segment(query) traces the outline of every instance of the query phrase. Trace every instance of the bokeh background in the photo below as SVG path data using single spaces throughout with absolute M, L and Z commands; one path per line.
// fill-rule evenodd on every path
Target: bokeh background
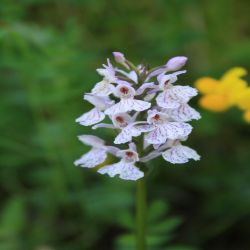
M 218 77 L 232 66 L 242 66 L 250 70 L 250 28 L 249 24 L 250 2 L 246 0 L 156 0 L 124 1 L 106 0 L 1 0 L 0 5 L 0 139 L 0 250 L 134 250 L 134 209 L 135 183 L 118 180 L 99 175 L 93 171 L 75 167 L 72 162 L 89 149 L 77 141 L 76 135 L 87 133 L 92 133 L 91 129 L 77 125 L 73 120 L 91 107 L 82 100 L 83 93 L 89 90 L 100 78 L 95 71 L 114 51 L 123 51 L 130 60 L 137 63 L 146 62 L 153 66 L 165 63 L 171 56 L 182 55 L 189 57 L 188 74 L 181 78 L 183 83 L 192 85 L 197 78 L 208 75 Z M 148 242 L 151 250 L 192 250 L 196 249 L 219 250 L 250 250 L 250 125 L 243 122 L 240 111 L 234 110 L 219 114 L 210 113 L 198 108 L 204 118 L 193 123 L 194 131 L 187 144 L 195 148 L 202 156 L 202 160 L 179 166 L 170 165 L 160 159 L 153 162 L 154 168 L 148 181 Z M 108 139 L 110 135 L 97 132 Z M 197 97 L 193 104 L 197 106 Z

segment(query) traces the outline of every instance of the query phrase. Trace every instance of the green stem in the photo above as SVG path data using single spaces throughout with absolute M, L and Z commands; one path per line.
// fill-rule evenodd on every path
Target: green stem
M 136 204 L 136 238 L 137 250 L 146 250 L 146 179 L 145 177 L 141 179 L 137 181 Z

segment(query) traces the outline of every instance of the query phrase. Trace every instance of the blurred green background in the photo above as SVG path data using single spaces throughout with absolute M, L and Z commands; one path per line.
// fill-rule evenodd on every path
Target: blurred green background
M 183 84 L 192 84 L 197 78 L 207 75 L 218 77 L 232 66 L 242 66 L 250 70 L 250 28 L 249 24 L 250 2 L 246 0 L 165 0 L 118 1 L 112 0 L 0 0 L 0 110 L 1 114 L 0 157 L 0 191 L 1 197 L 0 212 L 0 250 L 126 250 L 134 250 L 134 205 L 135 183 L 118 180 L 99 175 L 93 171 L 75 167 L 72 162 L 89 149 L 77 141 L 76 135 L 94 132 L 90 129 L 77 125 L 73 120 L 92 106 L 82 100 L 83 93 L 89 90 L 100 78 L 95 71 L 114 51 L 123 51 L 128 58 L 136 63 L 149 62 L 152 67 L 164 63 L 172 56 L 184 55 L 189 57 L 188 74 L 181 78 Z M 179 166 L 170 165 L 160 159 L 153 162 L 154 170 L 148 180 L 148 241 L 150 250 L 192 250 L 196 249 L 219 250 L 250 250 L 250 125 L 243 122 L 239 111 L 233 110 L 226 113 L 216 114 L 201 110 L 203 119 L 193 123 L 195 129 L 186 144 L 195 148 L 202 156 L 202 161 Z M 105 139 L 111 135 L 104 134 Z

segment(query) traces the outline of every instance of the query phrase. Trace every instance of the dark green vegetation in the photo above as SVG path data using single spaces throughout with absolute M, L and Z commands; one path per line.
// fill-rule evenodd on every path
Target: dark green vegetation
M 182 77 L 180 82 L 191 84 L 198 78 L 205 75 L 219 76 L 232 66 L 242 66 L 250 69 L 250 36 L 249 20 L 250 4 L 248 0 L 195 0 L 157 0 L 127 1 L 67 0 L 1 0 L 0 7 L 0 132 L 0 192 L 1 196 L 0 233 L 0 250 L 7 250 L 100 250 L 133 250 L 134 204 L 134 183 L 113 179 L 97 174 L 93 171 L 74 167 L 72 162 L 87 150 L 75 137 L 80 134 L 93 132 L 74 123 L 74 119 L 92 106 L 82 101 L 82 94 L 100 79 L 95 71 L 113 51 L 122 51 L 134 62 L 150 62 L 152 66 L 163 63 L 172 56 L 185 55 L 189 57 L 188 74 Z M 195 148 L 202 156 L 202 161 L 174 167 L 160 159 L 153 162 L 154 169 L 148 181 L 149 202 L 148 219 L 148 241 L 152 250 L 185 250 L 189 249 L 238 250 L 250 249 L 250 126 L 243 122 L 239 112 L 233 110 L 223 114 L 215 114 L 202 111 L 203 119 L 193 123 L 195 128 L 187 144 Z M 107 139 L 112 135 L 106 130 L 96 131 Z

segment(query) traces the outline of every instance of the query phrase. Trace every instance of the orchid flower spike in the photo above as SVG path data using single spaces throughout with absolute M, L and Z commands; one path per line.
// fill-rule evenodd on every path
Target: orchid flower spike
M 90 151 L 83 155 L 73 163 L 77 166 L 88 168 L 98 168 L 97 172 L 101 174 L 106 174 L 111 177 L 117 176 L 121 179 L 135 181 L 145 176 L 146 169 L 144 163 L 160 156 L 167 162 L 173 164 L 183 164 L 192 159 L 196 161 L 201 158 L 196 151 L 181 144 L 187 140 L 193 128 L 188 122 L 192 120 L 197 120 L 201 118 L 200 114 L 193 108 L 188 103 L 190 99 L 197 95 L 197 90 L 189 86 L 177 85 L 176 83 L 182 74 L 186 73 L 186 70 L 179 71 L 185 64 L 188 58 L 180 56 L 172 58 L 163 66 L 157 67 L 151 70 L 146 66 L 141 64 L 138 67 L 126 59 L 124 54 L 120 52 L 113 52 L 114 59 L 117 64 L 125 67 L 123 69 L 113 66 L 110 60 L 107 60 L 107 64 L 103 64 L 103 68 L 96 69 L 99 75 L 103 76 L 103 80 L 95 85 L 91 92 L 84 95 L 84 99 L 94 106 L 91 110 L 85 113 L 75 120 L 83 126 L 90 126 L 94 129 L 111 129 L 114 134 L 114 138 L 107 143 L 102 139 L 93 135 L 80 135 L 78 139 L 86 145 L 91 147 Z M 119 159 L 118 162 L 109 165 L 105 164 L 109 154 Z

